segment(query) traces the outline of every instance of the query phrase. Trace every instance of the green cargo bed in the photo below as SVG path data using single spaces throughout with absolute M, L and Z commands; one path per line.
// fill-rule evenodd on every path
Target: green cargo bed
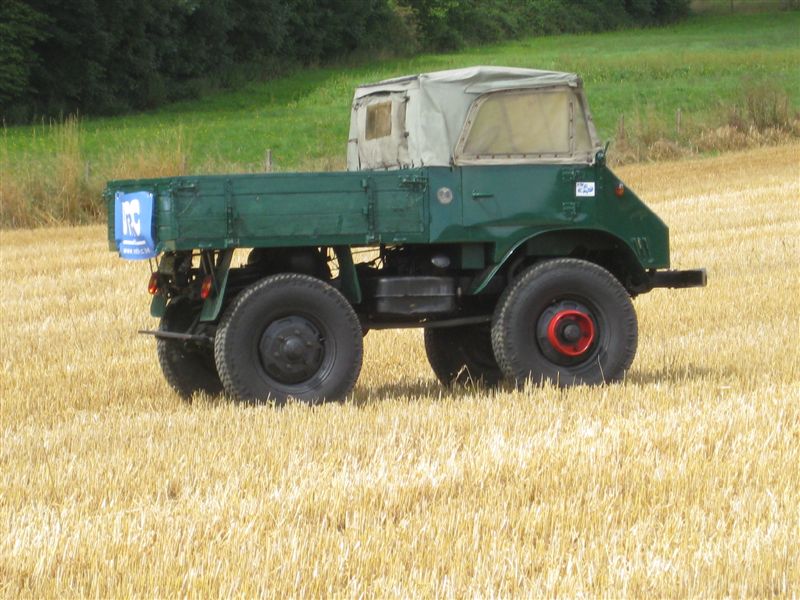
M 114 237 L 114 193 L 146 191 L 154 194 L 154 231 L 158 251 L 185 250 L 196 248 L 224 248 L 307 245 L 311 235 L 319 245 L 355 245 L 375 243 L 428 242 L 428 226 L 425 179 L 418 169 L 386 172 L 284 173 L 185 177 L 115 181 L 109 182 L 105 197 L 109 211 L 109 242 L 112 249 L 116 248 Z

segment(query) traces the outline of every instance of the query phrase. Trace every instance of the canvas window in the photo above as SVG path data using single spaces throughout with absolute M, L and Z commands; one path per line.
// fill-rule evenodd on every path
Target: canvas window
M 462 151 L 465 156 L 490 158 L 507 156 L 524 157 L 547 155 L 570 155 L 577 151 L 591 150 L 591 141 L 582 106 L 571 90 L 528 90 L 523 92 L 511 92 L 490 94 L 482 100 L 472 120 Z
M 365 135 L 365 140 L 370 140 L 377 139 L 391 135 L 392 129 L 392 101 L 386 101 L 368 105 L 367 109 Z
M 407 135 L 405 126 L 407 97 L 402 93 L 394 93 L 366 97 L 358 108 L 358 156 L 360 168 L 374 169 L 379 168 L 400 168 L 409 164 Z

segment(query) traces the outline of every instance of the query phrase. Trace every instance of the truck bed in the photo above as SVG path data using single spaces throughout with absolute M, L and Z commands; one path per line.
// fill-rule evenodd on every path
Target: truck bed
M 110 181 L 104 196 L 109 208 L 109 245 L 115 250 L 114 204 L 116 192 L 151 192 L 155 198 L 153 212 L 155 240 L 159 252 L 197 248 L 227 249 L 225 248 L 307 245 L 311 235 L 319 245 L 428 242 L 428 221 L 424 173 L 419 169 L 386 172 L 276 173 L 209 176 L 187 176 L 153 179 Z

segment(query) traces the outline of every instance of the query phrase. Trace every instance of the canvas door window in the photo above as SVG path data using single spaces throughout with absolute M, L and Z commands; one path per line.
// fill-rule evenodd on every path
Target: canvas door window
M 358 110 L 358 151 L 361 168 L 368 169 L 395 168 L 408 166 L 409 162 L 405 117 L 406 113 L 406 97 L 402 94 L 384 94 L 366 98 Z

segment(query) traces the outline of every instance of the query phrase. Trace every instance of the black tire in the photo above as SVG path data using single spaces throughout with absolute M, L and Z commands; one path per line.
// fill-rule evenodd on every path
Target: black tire
M 488 324 L 441 328 L 426 328 L 424 336 L 426 354 L 433 371 L 441 383 L 446 386 L 456 384 L 465 385 L 471 383 L 478 383 L 488 386 L 495 386 L 502 380 L 504 375 L 497 363 L 493 353 L 490 328 Z
M 537 384 L 546 381 L 563 387 L 575 384 L 598 384 L 620 380 L 632 363 L 636 352 L 638 335 L 637 318 L 629 294 L 613 275 L 598 265 L 578 259 L 557 259 L 543 262 L 528 268 L 505 291 L 496 308 L 492 326 L 492 343 L 497 361 L 504 373 L 518 384 L 528 379 Z
M 217 330 L 215 341 L 216 364 L 226 391 L 233 397 L 247 401 L 273 401 L 280 404 L 290 397 L 309 403 L 343 398 L 352 391 L 361 369 L 363 351 L 362 330 L 358 317 L 342 294 L 325 282 L 307 275 L 285 273 L 267 277 L 245 289 L 228 308 Z
M 184 399 L 190 399 L 195 392 L 203 392 L 209 395 L 217 395 L 223 393 L 223 386 L 217 371 L 212 346 L 172 339 L 157 338 L 157 353 L 160 366 L 166 380 L 173 389 Z M 179 300 L 168 305 L 160 323 L 159 330 L 180 333 L 188 333 L 193 324 L 201 308 L 187 301 Z

